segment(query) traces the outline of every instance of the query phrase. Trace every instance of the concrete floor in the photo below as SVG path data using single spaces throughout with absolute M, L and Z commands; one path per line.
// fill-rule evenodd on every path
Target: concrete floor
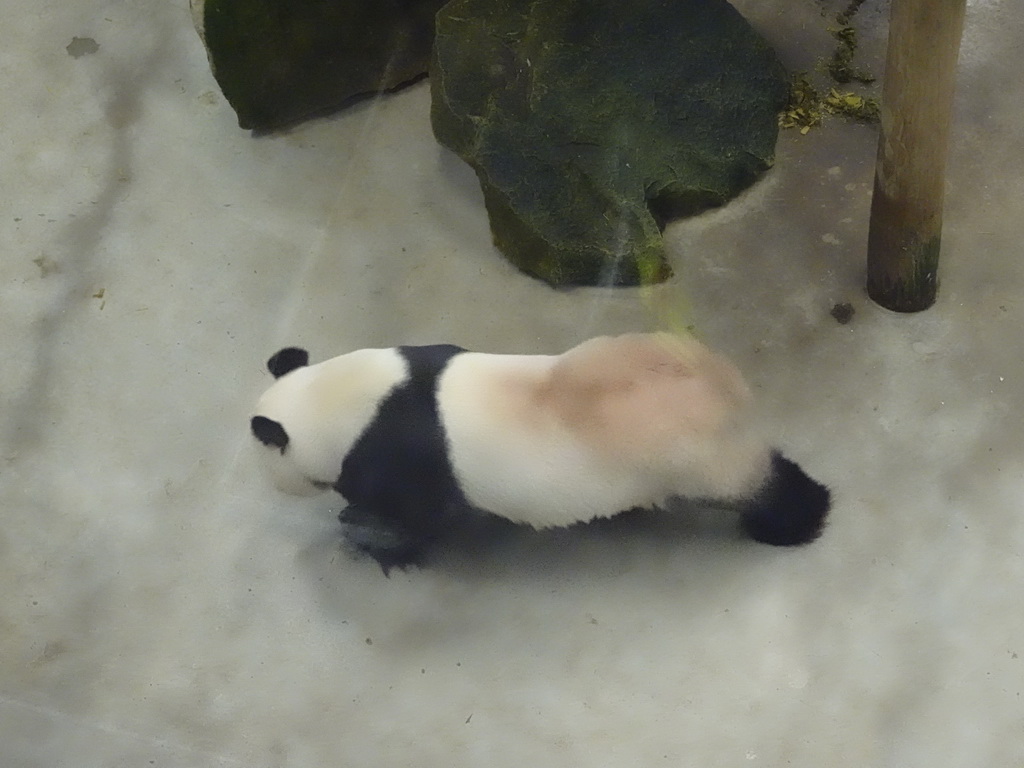
M 255 138 L 240 130 L 211 76 L 184 0 L 1 2 L 2 150 L 0 313 L 0 763 L 7 768 L 67 766 L 425 767 L 726 766 L 1024 766 L 1024 365 L 1020 356 L 1024 302 L 1024 83 L 1018 70 L 1024 6 L 998 0 L 970 1 L 959 74 L 939 303 L 925 314 L 899 317 L 871 305 L 862 288 L 876 131 L 834 120 L 808 135 L 782 134 L 776 168 L 737 202 L 668 229 L 675 280 L 654 290 L 552 290 L 514 271 L 494 252 L 474 175 L 431 139 L 426 83 L 279 136 Z M 307 346 L 318 359 L 357 347 L 447 341 L 487 351 L 558 351 L 594 334 L 691 324 L 749 377 L 780 445 L 835 492 L 834 521 L 820 542 L 801 550 L 779 550 L 741 541 L 728 521 L 692 519 L 680 526 L 520 541 L 389 578 L 339 548 L 336 499 L 297 500 L 277 495 L 259 473 L 245 425 L 270 353 L 286 343 Z M 830 45 L 820 2 L 746 2 L 741 7 L 795 69 L 811 67 Z M 868 0 L 861 12 L 865 64 L 881 73 L 887 7 Z M 840 326 L 828 313 L 837 301 L 855 306 L 853 322 Z M 67 47 L 77 35 L 99 43 L 94 53 Z

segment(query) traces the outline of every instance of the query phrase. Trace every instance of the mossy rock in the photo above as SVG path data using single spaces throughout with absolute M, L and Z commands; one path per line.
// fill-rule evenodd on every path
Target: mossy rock
M 427 71 L 434 32 L 434 16 L 445 0 L 192 0 L 193 15 L 207 48 L 212 70 L 227 100 L 235 110 L 241 127 L 265 130 L 283 127 L 340 108 L 360 96 L 388 91 L 421 77 Z
M 439 12 L 431 67 L 432 123 L 436 138 L 467 161 L 479 176 L 496 246 L 519 268 L 554 285 L 637 285 L 663 280 L 670 275 L 660 231 L 667 220 L 724 203 L 750 184 L 773 163 L 779 113 L 788 99 L 788 78 L 771 48 L 725 0 L 634 0 L 452 0 Z

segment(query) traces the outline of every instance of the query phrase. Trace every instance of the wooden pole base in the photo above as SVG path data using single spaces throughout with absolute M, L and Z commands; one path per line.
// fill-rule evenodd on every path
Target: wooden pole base
M 908 222 L 909 217 L 901 204 L 884 193 L 876 180 L 873 194 L 868 244 L 867 292 L 870 298 L 883 307 L 898 312 L 917 312 L 930 308 L 936 300 L 939 284 L 938 271 L 941 237 L 941 218 L 932 226 L 922 230 Z

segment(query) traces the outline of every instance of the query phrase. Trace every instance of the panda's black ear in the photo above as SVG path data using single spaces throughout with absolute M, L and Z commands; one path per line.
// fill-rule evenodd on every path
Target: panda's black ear
M 254 435 L 260 442 L 269 447 L 278 447 L 283 454 L 289 442 L 289 436 L 280 423 L 262 416 L 256 416 L 251 419 L 251 428 Z
M 269 359 L 267 363 L 267 367 L 269 371 L 275 378 L 279 378 L 297 368 L 307 366 L 309 359 L 309 355 L 307 351 L 301 348 L 289 347 L 280 350 Z

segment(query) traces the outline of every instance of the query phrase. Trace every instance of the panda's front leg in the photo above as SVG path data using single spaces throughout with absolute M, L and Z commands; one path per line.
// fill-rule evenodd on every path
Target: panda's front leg
M 345 538 L 357 551 L 367 555 L 377 562 L 387 577 L 393 567 L 403 568 L 422 564 L 431 541 L 394 518 L 380 514 L 366 507 L 349 504 L 338 516 L 339 521 L 344 527 Z

